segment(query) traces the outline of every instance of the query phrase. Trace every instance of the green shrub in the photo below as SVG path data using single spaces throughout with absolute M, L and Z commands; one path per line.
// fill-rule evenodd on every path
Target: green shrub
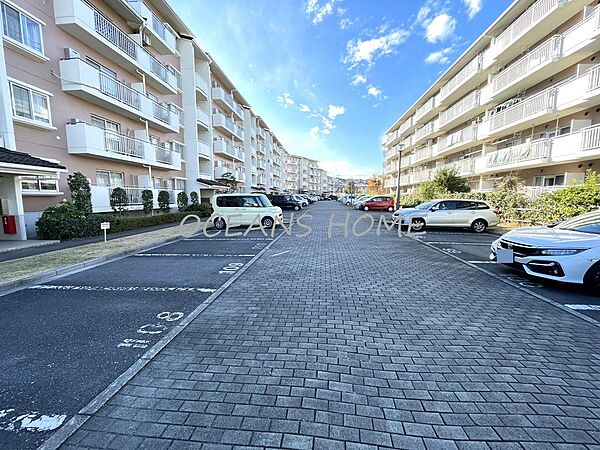
M 449 167 L 438 170 L 435 175 L 434 179 L 432 183 L 439 192 L 454 193 L 461 193 L 470 192 L 471 188 L 466 180 L 458 175 L 458 169 L 455 167 Z
M 190 193 L 190 197 L 191 205 L 194 206 L 199 205 L 199 197 L 198 192 L 194 191 Z
M 36 228 L 37 234 L 40 239 L 50 239 L 67 240 L 92 236 L 100 234 L 99 225 L 100 221 L 92 215 L 88 215 L 83 211 L 72 203 L 68 202 L 64 202 L 54 206 L 50 207 L 46 209 L 36 223 Z
M 157 201 L 158 200 L 159 209 L 164 213 L 168 213 L 170 210 L 170 195 L 168 191 L 162 190 L 158 193 Z
M 80 172 L 76 172 L 70 175 L 69 174 L 67 181 L 73 203 L 74 206 L 85 214 L 92 214 L 91 187 L 88 179 Z
M 98 223 L 104 221 L 108 221 L 112 224 L 109 233 L 115 233 L 164 224 L 177 223 L 190 214 L 186 212 L 179 212 L 177 213 L 169 213 L 152 216 L 144 216 L 124 217 L 107 215 L 99 216 L 97 217 Z
M 153 209 L 153 194 L 152 190 L 148 189 L 144 189 L 141 194 L 143 212 L 148 215 Z
M 128 199 L 126 191 L 120 187 L 116 187 L 112 189 L 110 196 L 110 205 L 115 212 L 121 213 L 126 210 L 128 203 Z
M 196 214 L 201 217 L 207 217 L 211 215 L 211 206 L 208 204 L 203 203 L 201 204 L 191 205 L 186 208 L 186 212 L 192 213 Z
M 181 211 L 185 211 L 188 205 L 188 197 L 186 193 L 187 192 L 182 191 L 177 194 L 177 202 L 178 210 Z

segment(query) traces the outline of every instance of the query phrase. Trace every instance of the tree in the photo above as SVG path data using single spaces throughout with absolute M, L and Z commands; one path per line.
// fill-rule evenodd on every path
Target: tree
M 153 194 L 152 190 L 148 189 L 144 189 L 141 194 L 143 211 L 145 214 L 149 214 L 153 209 Z
M 374 175 L 367 180 L 367 195 L 380 195 L 385 194 L 384 184 L 382 176 Z
M 177 204 L 179 211 L 183 211 L 187 208 L 188 204 L 188 197 L 185 191 L 182 191 L 177 194 Z
M 225 172 L 220 178 L 216 180 L 229 188 L 228 191 L 231 192 L 235 192 L 237 189 L 237 181 L 234 175 L 230 172 Z
M 471 189 L 466 180 L 458 176 L 458 170 L 456 167 L 442 168 L 436 173 L 433 182 L 441 192 L 454 193 L 460 193 L 469 192 Z
M 170 195 L 168 191 L 162 190 L 158 193 L 157 201 L 158 200 L 159 209 L 164 213 L 168 213 L 170 210 Z
M 199 204 L 199 197 L 198 192 L 194 191 L 190 193 L 190 199 L 192 207 L 197 207 Z
M 355 181 L 351 179 L 352 180 L 348 180 L 342 191 L 346 194 L 354 194 L 356 191 L 356 185 Z
M 68 176 L 67 182 L 71 193 L 71 197 L 73 201 L 73 206 L 87 215 L 92 214 L 91 188 L 89 181 L 81 172 L 76 172 Z
M 110 195 L 110 205 L 114 211 L 120 214 L 125 211 L 128 205 L 128 199 L 126 191 L 120 187 L 114 187 Z

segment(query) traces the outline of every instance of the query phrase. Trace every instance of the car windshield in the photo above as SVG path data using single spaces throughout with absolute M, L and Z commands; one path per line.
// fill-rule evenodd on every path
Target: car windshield
M 274 206 L 272 204 L 266 195 L 262 194 L 262 195 L 257 196 L 259 203 L 261 203 L 263 207 L 270 207 Z
M 430 202 L 425 202 L 420 204 L 415 207 L 416 209 L 423 210 L 429 209 L 437 202 L 433 201 L 428 201 Z
M 594 211 L 594 212 L 582 215 L 576 217 L 561 223 L 556 226 L 555 229 L 560 229 L 565 230 L 576 231 L 585 233 L 600 234 L 600 211 Z

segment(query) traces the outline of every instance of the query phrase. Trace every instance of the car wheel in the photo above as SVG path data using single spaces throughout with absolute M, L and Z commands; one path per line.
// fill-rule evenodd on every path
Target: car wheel
M 297 205 L 295 205 L 294 208 L 295 211 L 297 211 L 301 208 Z
M 262 226 L 265 228 L 272 228 L 274 224 L 274 220 L 270 217 L 264 217 L 261 222 Z
M 389 212 L 393 212 L 394 210 L 395 209 L 391 206 L 389 207 L 388 207 L 387 211 Z
M 600 262 L 598 262 L 589 269 L 585 275 L 583 280 L 584 286 L 589 292 L 598 296 L 600 295 Z
M 368 206 L 364 206 L 363 209 L 365 212 L 368 211 L 369 211 L 369 207 Z
M 411 229 L 414 231 L 418 232 L 425 228 L 426 223 L 424 219 L 420 218 L 416 218 L 411 221 Z
M 214 227 L 219 230 L 223 230 L 226 226 L 226 224 L 225 220 L 221 217 L 217 217 L 213 222 Z
M 476 233 L 480 233 L 484 232 L 487 228 L 487 224 L 488 225 L 486 221 L 482 219 L 476 219 L 471 225 L 471 227 L 472 231 Z

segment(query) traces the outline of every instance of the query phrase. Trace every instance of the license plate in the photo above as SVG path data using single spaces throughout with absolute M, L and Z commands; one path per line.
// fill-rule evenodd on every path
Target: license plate
M 514 263 L 514 253 L 512 249 L 506 249 L 498 247 L 497 250 L 497 262 L 501 264 L 510 264 Z

